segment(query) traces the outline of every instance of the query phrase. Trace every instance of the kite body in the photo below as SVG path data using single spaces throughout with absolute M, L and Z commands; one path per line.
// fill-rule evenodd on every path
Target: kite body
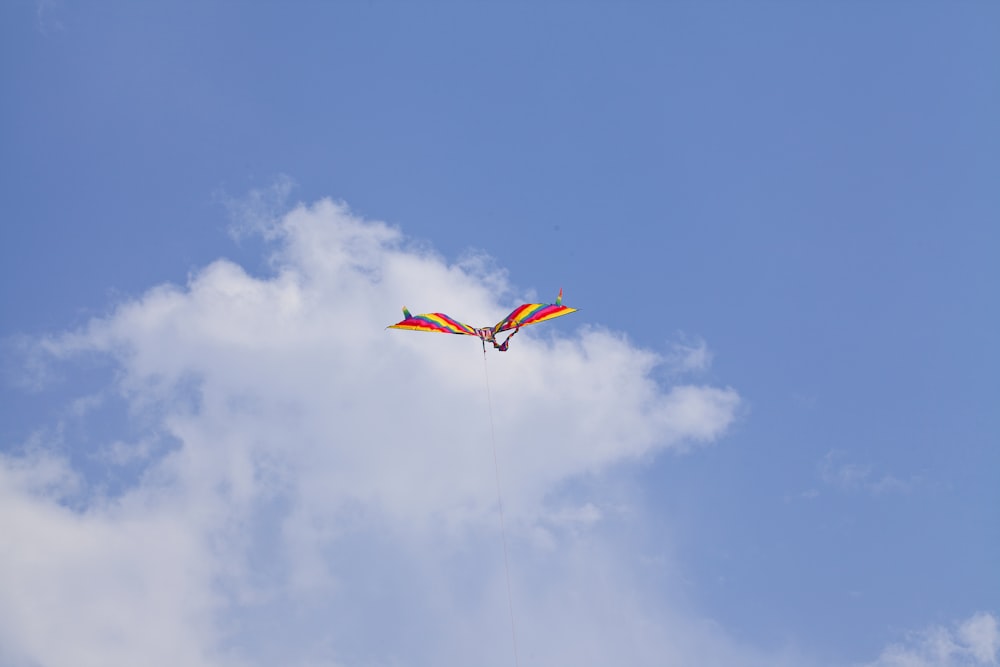
M 510 339 L 523 326 L 534 324 L 575 312 L 576 309 L 562 305 L 562 290 L 560 289 L 556 302 L 552 304 L 521 304 L 493 327 L 476 328 L 458 321 L 442 313 L 435 313 L 412 315 L 407 308 L 403 307 L 404 320 L 388 327 L 402 329 L 474 336 L 482 340 L 484 347 L 488 341 L 498 351 L 507 351 Z M 496 335 L 506 331 L 512 331 L 502 343 L 496 342 Z

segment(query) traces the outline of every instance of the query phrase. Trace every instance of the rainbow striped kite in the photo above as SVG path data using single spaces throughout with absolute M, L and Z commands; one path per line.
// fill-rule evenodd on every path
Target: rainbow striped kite
M 574 312 L 577 310 L 563 305 L 561 288 L 554 304 L 521 304 L 493 327 L 476 328 L 458 321 L 442 313 L 423 314 L 414 316 L 404 305 L 403 309 L 404 319 L 386 328 L 392 328 L 475 336 L 482 340 L 484 348 L 487 342 L 491 343 L 495 349 L 503 352 L 507 351 L 510 339 L 523 326 L 541 322 Z M 513 330 L 501 344 L 496 341 L 496 335 L 508 330 Z

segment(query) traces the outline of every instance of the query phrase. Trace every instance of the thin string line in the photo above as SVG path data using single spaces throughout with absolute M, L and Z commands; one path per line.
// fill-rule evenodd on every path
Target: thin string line
M 511 628 L 512 643 L 515 662 L 515 667 L 519 667 L 516 633 L 510 579 L 507 544 L 501 490 L 494 424 L 486 354 L 484 342 L 483 354 L 486 382 L 490 421 L 492 449 L 495 467 L 495 473 L 499 514 L 503 544 L 505 573 Z

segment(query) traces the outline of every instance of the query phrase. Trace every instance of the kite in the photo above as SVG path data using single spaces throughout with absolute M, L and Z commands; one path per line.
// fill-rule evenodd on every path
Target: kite
M 510 340 L 521 327 L 545 321 L 577 311 L 577 309 L 562 305 L 562 290 L 561 288 L 554 304 L 522 304 L 492 327 L 476 328 L 458 321 L 442 313 L 435 313 L 412 315 L 404 305 L 403 309 L 404 319 L 388 328 L 466 335 L 478 337 L 483 342 L 484 352 L 487 341 L 497 350 L 503 352 L 507 351 Z M 500 344 L 496 339 L 497 333 L 513 330 Z

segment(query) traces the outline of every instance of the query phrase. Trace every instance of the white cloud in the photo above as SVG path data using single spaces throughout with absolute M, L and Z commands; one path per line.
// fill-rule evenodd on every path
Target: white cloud
M 195 273 L 185 287 L 161 285 L 84 328 L 40 341 L 36 348 L 70 368 L 77 355 L 106 355 L 116 367 L 116 384 L 93 396 L 122 396 L 145 433 L 118 434 L 95 446 L 90 458 L 137 469 L 123 487 L 105 485 L 99 472 L 42 450 L 0 460 L 0 665 L 419 665 L 510 664 L 511 649 L 483 357 L 475 339 L 386 330 L 405 302 L 416 312 L 442 310 L 473 324 L 491 323 L 517 303 L 505 274 L 481 256 L 450 264 L 388 225 L 360 220 L 341 205 L 326 201 L 274 217 L 267 202 L 252 205 L 253 225 L 272 242 L 274 275 L 258 278 L 222 259 Z M 507 354 L 490 353 L 487 362 L 511 558 L 511 583 L 521 656 L 526 664 L 749 665 L 803 664 L 803 659 L 741 647 L 712 623 L 691 617 L 647 590 L 639 573 L 650 560 L 618 540 L 643 517 L 625 510 L 628 495 L 590 493 L 603 480 L 664 451 L 684 452 L 720 438 L 735 418 L 741 397 L 731 388 L 692 384 L 664 386 L 653 379 L 658 366 L 671 361 L 576 315 L 547 326 L 522 330 Z M 707 346 L 700 342 L 685 353 L 689 370 L 708 365 Z M 87 398 L 76 406 L 79 419 L 97 419 L 102 402 Z
M 122 665 L 131 663 L 208 665 L 220 663 L 208 660 L 203 647 L 211 644 L 213 596 L 208 570 L 212 561 L 208 546 L 169 506 L 155 507 L 134 497 L 113 505 L 80 512 L 59 503 L 60 497 L 76 492 L 77 476 L 66 469 L 65 462 L 35 455 L 29 459 L 0 459 L 0 523 L 4 535 L 0 548 L 0 652 L 0 665 Z
M 885 649 L 876 661 L 869 663 L 869 667 L 984 667 L 997 665 L 1000 651 L 1000 622 L 995 615 L 985 612 L 980 612 L 950 627 L 937 626 L 910 635 L 905 642 L 892 645 Z

